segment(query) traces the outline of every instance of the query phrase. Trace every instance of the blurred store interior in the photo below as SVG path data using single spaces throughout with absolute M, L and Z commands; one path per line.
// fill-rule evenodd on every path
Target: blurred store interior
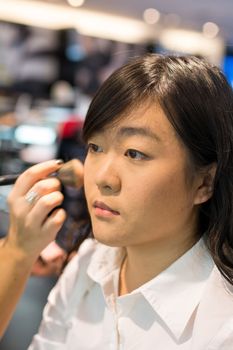
M 233 87 L 233 2 L 229 0 L 216 1 L 210 0 L 201 1 L 183 0 L 133 0 L 129 1 L 85 0 L 0 0 L 0 175 L 19 173 L 31 165 L 45 160 L 61 157 L 66 160 L 83 156 L 78 135 L 91 99 L 102 82 L 117 68 L 131 57 L 148 52 L 190 54 L 201 56 L 220 66 Z M 32 276 L 12 321 L 4 337 L 0 342 L 0 350 L 26 350 L 28 345 L 40 322 L 42 309 L 49 291 L 55 282 L 57 277 L 38 277 Z M 0 237 L 7 235 L 8 213 L 6 198 L 12 186 L 2 186 L 0 190 Z

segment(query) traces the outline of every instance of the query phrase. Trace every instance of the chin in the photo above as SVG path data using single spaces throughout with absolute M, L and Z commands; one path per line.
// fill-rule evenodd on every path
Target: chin
M 100 234 L 97 229 L 96 231 L 93 227 L 93 234 L 95 239 L 99 242 L 105 245 L 112 247 L 124 247 L 123 240 L 119 238 L 119 235 L 113 234 L 107 233 L 109 234 L 103 234 L 103 230 Z
M 108 237 L 104 237 L 101 235 L 99 236 L 94 234 L 94 238 L 99 242 L 105 245 L 112 247 L 123 247 L 124 245 L 116 239 L 112 239 Z

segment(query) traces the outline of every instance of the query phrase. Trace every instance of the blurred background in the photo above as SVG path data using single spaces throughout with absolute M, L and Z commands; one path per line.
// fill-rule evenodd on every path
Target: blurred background
M 54 158 L 62 158 L 66 161 L 73 158 L 83 159 L 85 151 L 80 138 L 80 131 L 90 101 L 100 85 L 115 69 L 124 63 L 131 57 L 149 52 L 165 53 L 192 54 L 203 57 L 221 67 L 231 85 L 233 85 L 233 0 L 143 0 L 119 1 L 96 0 L 0 0 L 0 175 L 18 173 L 35 163 Z M 46 302 L 47 294 L 57 280 L 56 276 L 41 277 L 33 275 L 30 279 L 10 325 L 4 337 L 0 342 L 0 350 L 26 350 L 39 324 L 43 307 Z M 12 186 L 0 187 L 0 238 L 7 234 L 8 220 L 8 209 L 5 200 Z M 74 210 L 80 194 L 70 193 L 70 211 Z

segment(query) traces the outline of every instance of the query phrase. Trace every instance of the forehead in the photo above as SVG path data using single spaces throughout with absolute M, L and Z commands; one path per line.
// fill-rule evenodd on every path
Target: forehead
M 161 107 L 155 103 L 151 103 L 138 106 L 124 113 L 113 123 L 111 123 L 105 127 L 102 131 L 96 134 L 103 134 L 106 136 L 116 136 L 117 138 L 124 137 L 138 136 L 142 137 L 146 137 L 157 140 L 157 142 L 166 142 L 169 140 L 177 139 L 175 131 L 173 127 L 167 118 Z

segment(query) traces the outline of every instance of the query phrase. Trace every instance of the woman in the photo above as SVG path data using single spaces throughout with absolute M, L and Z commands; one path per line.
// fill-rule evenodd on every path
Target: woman
M 193 57 L 160 56 L 152 54 L 133 60 L 118 70 L 105 82 L 92 101 L 84 125 L 83 134 L 89 148 L 84 167 L 84 187 L 95 240 L 85 240 L 78 253 L 68 265 L 56 286 L 50 294 L 39 333 L 34 338 L 29 350 L 76 349 L 173 349 L 209 350 L 218 349 L 231 350 L 233 342 L 233 258 L 232 254 L 233 134 L 233 92 L 219 69 L 200 59 Z M 49 241 L 64 218 L 64 211 L 57 210 L 53 219 L 46 217 L 52 208 L 62 201 L 58 184 L 49 184 L 47 179 L 38 182 L 44 168 L 44 176 L 49 173 L 48 164 L 35 166 L 28 174 L 23 174 L 13 190 L 9 200 L 12 220 L 9 241 L 23 233 L 30 237 L 31 243 L 26 255 L 37 256 L 43 245 Z M 50 232 L 50 224 L 55 229 L 46 240 L 44 234 Z M 35 227 L 36 216 L 40 217 L 39 224 Z M 20 181 L 26 185 L 20 190 Z M 17 209 L 21 202 L 22 210 Z

